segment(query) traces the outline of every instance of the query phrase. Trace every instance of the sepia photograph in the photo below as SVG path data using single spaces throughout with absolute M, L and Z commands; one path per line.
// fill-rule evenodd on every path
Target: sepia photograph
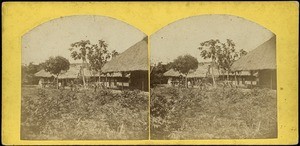
M 235 2 L 229 1 L 221 2 L 183 2 L 73 2 L 2 2 L 2 96 L 1 139 L 3 145 L 290 145 L 299 143 L 298 97 L 299 19 L 299 3 L 291 1 L 287 2 Z
M 151 139 L 156 140 L 186 140 L 209 139 L 256 139 L 277 138 L 277 97 L 276 92 L 277 86 L 276 69 L 276 35 L 272 32 L 259 24 L 243 18 L 231 15 L 200 15 L 181 19 L 169 24 L 150 36 L 150 62 L 151 66 L 150 71 L 150 98 L 151 102 L 150 111 L 150 123 Z
M 44 23 L 33 28 L 22 36 L 21 101 L 21 140 L 139 140 L 148 139 L 149 132 L 148 117 L 149 119 L 148 99 L 149 95 L 148 68 L 148 37 L 144 33 L 132 26 L 124 22 L 108 17 L 92 15 L 77 15 L 57 18 Z

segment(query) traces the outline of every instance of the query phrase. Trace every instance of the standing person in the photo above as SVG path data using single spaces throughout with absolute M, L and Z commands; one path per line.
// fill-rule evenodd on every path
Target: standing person
M 191 85 L 191 81 L 188 81 L 188 87 L 192 86 Z
M 44 81 L 42 77 L 39 81 L 38 86 L 41 88 L 43 88 L 43 83 Z
M 59 90 L 61 86 L 61 82 L 59 82 L 58 84 L 58 88 Z

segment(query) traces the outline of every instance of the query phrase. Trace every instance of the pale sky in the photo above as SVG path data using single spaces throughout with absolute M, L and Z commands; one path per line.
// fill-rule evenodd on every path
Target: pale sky
M 64 57 L 68 59 L 72 63 L 82 62 L 80 61 L 74 61 L 70 56 L 70 52 L 68 49 L 70 48 L 70 44 L 82 40 L 89 40 L 93 43 L 98 43 L 98 40 L 103 39 L 108 43 L 108 49 L 112 51 L 112 50 L 116 50 L 120 53 L 124 51 L 136 43 L 143 39 L 146 35 L 142 32 L 136 28 L 128 24 L 118 20 L 112 18 L 101 16 L 81 15 L 83 16 L 72 16 L 64 17 L 48 21 L 34 28 L 25 34 L 22 38 L 22 64 L 27 64 L 31 62 L 37 64 L 46 60 L 51 56 L 55 56 L 59 55 Z
M 270 31 L 260 25 L 240 17 L 233 16 L 227 15 L 200 15 L 179 20 L 164 27 L 152 35 L 150 37 L 151 57 L 151 63 L 163 62 L 164 63 L 172 62 L 175 58 L 181 55 L 189 54 L 197 58 L 199 62 L 206 61 L 209 60 L 203 60 L 200 56 L 200 51 L 197 49 L 200 45 L 200 43 L 211 39 L 218 39 L 222 42 L 224 42 L 228 39 L 232 39 L 236 45 L 236 49 L 243 49 L 249 52 L 275 35 Z

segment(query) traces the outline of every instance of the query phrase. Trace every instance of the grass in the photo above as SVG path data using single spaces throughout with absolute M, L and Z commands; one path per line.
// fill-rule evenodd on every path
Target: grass
M 231 88 L 203 89 L 190 89 L 171 87 L 159 87 L 151 89 L 151 138 L 154 139 L 232 139 L 230 138 L 239 139 L 272 138 L 277 138 L 277 112 L 276 91 L 267 89 L 256 89 L 250 90 Z
M 98 140 L 123 139 L 148 139 L 148 96 L 138 91 L 123 91 L 119 93 L 116 93 L 110 90 L 101 90 L 96 92 L 90 91 L 75 91 L 51 89 L 41 89 L 29 87 L 22 87 L 21 138 L 24 140 Z

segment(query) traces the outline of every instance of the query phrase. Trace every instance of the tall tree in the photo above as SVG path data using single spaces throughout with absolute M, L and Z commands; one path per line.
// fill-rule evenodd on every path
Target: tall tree
M 99 73 L 99 84 L 101 80 L 102 68 L 112 56 L 113 55 L 115 56 L 119 53 L 114 50 L 113 53 L 110 53 L 108 49 L 108 44 L 103 40 L 99 40 L 99 43 L 94 45 L 91 45 L 93 46 L 89 48 L 87 57 L 91 66 L 91 68 Z
M 50 72 L 52 74 L 56 75 L 57 85 L 57 89 L 58 87 L 58 78 L 62 71 L 64 71 L 68 70 L 70 66 L 70 62 L 65 58 L 60 56 L 55 56 L 57 57 L 51 57 L 47 60 L 45 61 L 44 66 L 45 71 Z
M 71 57 L 75 60 L 82 60 L 82 64 L 81 68 L 82 74 L 83 84 L 84 88 L 86 88 L 85 75 L 84 68 L 86 68 L 87 62 L 87 58 L 88 52 L 91 48 L 92 47 L 90 41 L 88 40 L 82 40 L 78 42 L 76 42 L 71 44 L 71 48 L 68 49 L 71 51 Z
M 196 70 L 198 67 L 198 60 L 194 57 L 188 54 L 183 56 L 179 56 L 173 61 L 172 66 L 172 68 L 176 71 L 185 75 L 185 84 L 187 88 L 188 86 L 187 81 L 187 77 L 188 73 L 192 70 Z
M 204 58 L 205 59 L 211 59 L 212 61 L 211 70 L 212 72 L 213 86 L 216 86 L 214 72 L 214 68 L 218 66 L 217 63 L 218 55 L 220 54 L 222 45 L 220 41 L 217 39 L 213 39 L 200 43 L 200 47 L 197 48 L 201 51 L 200 56 Z
M 231 67 L 234 62 L 235 61 L 242 56 L 247 54 L 247 52 L 242 49 L 241 48 L 238 52 L 235 48 L 235 42 L 234 44 L 233 40 L 228 39 L 227 38 L 226 43 L 222 43 L 222 47 L 221 51 L 218 52 L 218 64 L 220 68 L 227 72 L 227 80 L 229 80 L 229 74 L 231 71 Z

